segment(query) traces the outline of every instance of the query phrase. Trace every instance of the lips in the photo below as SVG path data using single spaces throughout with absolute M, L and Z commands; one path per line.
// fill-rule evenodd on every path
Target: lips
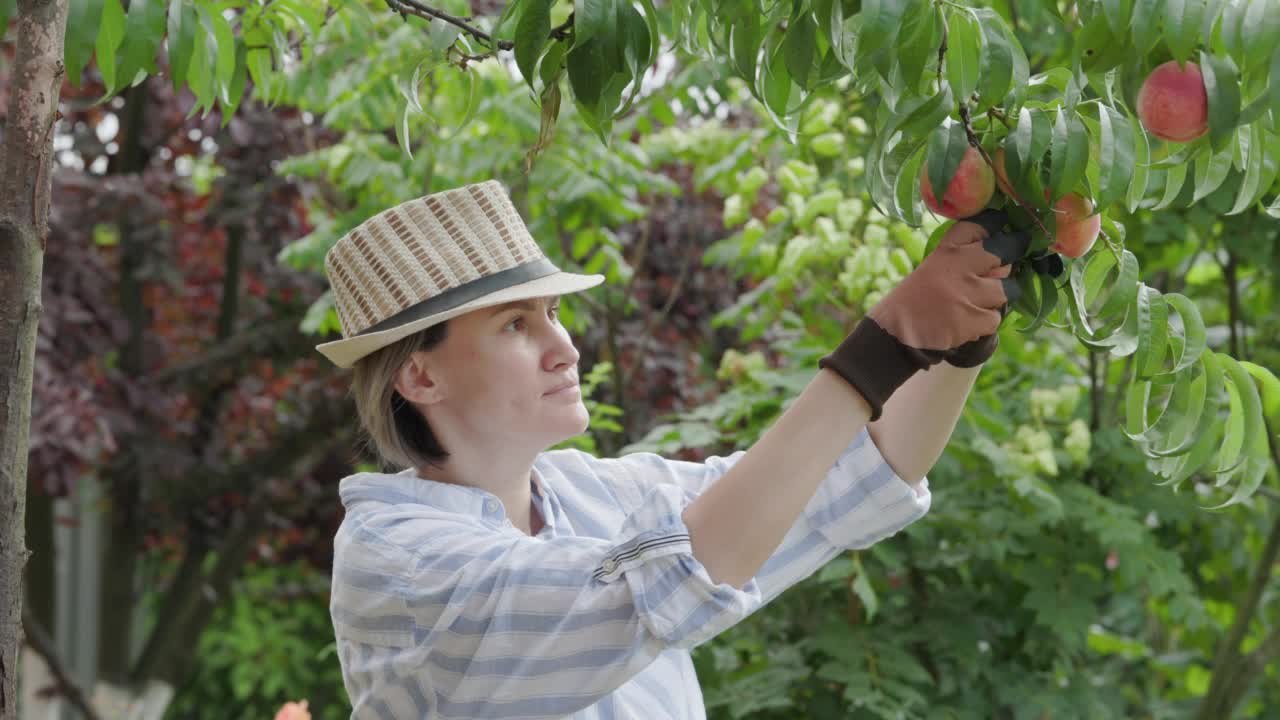
M 544 394 L 549 395 L 571 388 L 578 386 L 578 382 L 574 380 L 562 384 L 555 387 Z

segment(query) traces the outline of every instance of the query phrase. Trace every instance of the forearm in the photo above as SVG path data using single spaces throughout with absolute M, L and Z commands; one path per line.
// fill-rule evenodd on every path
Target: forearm
M 884 458 L 900 477 L 914 485 L 933 467 L 949 440 L 980 368 L 958 368 L 943 362 L 913 376 L 895 392 L 885 405 L 882 417 L 868 426 L 868 430 Z
M 845 380 L 829 370 L 820 370 L 791 406 L 724 475 L 704 491 L 685 510 L 682 517 L 689 531 L 694 554 L 714 580 L 740 587 L 753 577 L 782 541 L 840 455 L 866 425 L 872 411 L 865 401 Z

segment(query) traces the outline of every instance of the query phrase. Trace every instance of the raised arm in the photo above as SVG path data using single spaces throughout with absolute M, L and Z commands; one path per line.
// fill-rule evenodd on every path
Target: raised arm
M 994 212 L 957 224 L 944 235 L 937 249 L 875 307 L 833 353 L 820 361 L 821 370 L 790 407 L 722 478 L 697 497 L 683 513 L 695 554 L 714 580 L 738 587 L 752 578 L 777 548 L 841 452 L 869 421 L 878 420 L 890 395 L 915 374 L 995 333 L 1015 286 L 996 271 L 1024 255 L 1029 237 L 1001 232 L 1005 217 Z

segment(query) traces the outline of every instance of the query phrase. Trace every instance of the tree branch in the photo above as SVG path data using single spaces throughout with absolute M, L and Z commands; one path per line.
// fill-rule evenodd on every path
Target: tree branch
M 512 41 L 500 40 L 495 45 L 490 35 L 468 23 L 466 19 L 454 16 L 440 10 L 425 5 L 415 0 L 385 0 L 391 10 L 404 16 L 413 15 L 428 20 L 438 19 L 447 23 L 457 26 L 483 43 L 498 50 L 513 50 L 515 45 Z M 567 40 L 570 36 L 570 28 L 574 25 L 572 12 L 566 22 L 551 30 L 550 37 L 557 40 Z M 489 54 L 474 56 L 464 55 L 465 60 L 480 60 L 486 58 Z
M 56 683 L 59 693 L 66 697 L 87 720 L 99 720 L 99 717 L 80 689 L 67 673 L 58 655 L 54 641 L 34 616 L 29 607 L 25 607 L 23 613 L 23 629 L 28 645 L 43 658 Z

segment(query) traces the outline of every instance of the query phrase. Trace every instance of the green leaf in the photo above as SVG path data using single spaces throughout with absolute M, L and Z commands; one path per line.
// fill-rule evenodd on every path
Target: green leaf
M 544 47 L 550 39 L 551 24 L 550 10 L 553 0 L 528 0 L 528 4 L 521 15 L 515 29 L 514 50 L 517 65 L 530 90 L 537 91 L 534 85 L 535 71 L 538 60 L 542 55 Z
M 103 0 L 70 0 L 64 42 L 64 55 L 68 79 L 74 85 L 79 86 L 81 82 L 81 73 L 92 57 L 95 48 L 99 25 L 103 12 Z
M 1280 418 L 1280 380 L 1268 369 L 1248 361 L 1238 361 L 1240 366 L 1246 370 L 1254 379 L 1258 385 L 1263 407 L 1264 416 L 1273 420 Z
M 1199 361 L 1206 348 L 1206 330 L 1202 317 L 1193 302 L 1185 296 L 1177 293 L 1169 293 L 1164 296 L 1165 303 L 1180 317 L 1182 326 L 1181 337 L 1182 335 L 1181 352 L 1169 374 L 1183 372 Z
M 1259 183 L 1262 175 L 1263 165 L 1263 156 L 1266 150 L 1264 131 L 1258 123 L 1254 125 L 1240 128 L 1242 134 L 1246 133 L 1250 135 L 1246 152 L 1247 156 L 1245 162 L 1245 175 L 1238 192 L 1235 204 L 1226 214 L 1230 215 L 1239 214 L 1251 206 L 1255 194 L 1259 194 Z
M 614 0 L 574 0 L 574 49 L 585 44 L 602 32 L 611 32 L 616 14 L 614 6 Z M 598 43 L 599 48 L 605 46 Z
M 1280 46 L 1280 8 L 1276 7 L 1275 0 L 1251 0 L 1243 22 L 1244 59 L 1241 66 L 1246 72 L 1251 68 L 1265 68 L 1274 49 Z
M 893 47 L 896 43 L 899 30 L 903 24 L 903 19 L 908 8 L 914 4 L 911 0 L 868 0 L 862 4 L 861 16 L 862 30 L 858 37 L 858 56 L 866 57 L 883 47 Z
M 1227 147 L 1216 153 L 1210 146 L 1205 145 L 1196 157 L 1195 191 L 1192 203 L 1197 203 L 1215 191 L 1221 185 L 1228 175 L 1232 166 L 1233 148 Z
M 925 5 L 906 16 L 903 27 L 899 31 L 899 40 L 897 44 L 897 60 L 907 89 L 918 87 L 925 65 L 937 59 L 937 51 L 941 41 L 941 28 L 938 13 L 930 4 Z
M 1242 64 L 1244 51 L 1243 34 L 1241 25 L 1248 8 L 1249 0 L 1227 0 L 1219 18 L 1219 35 L 1223 48 L 1235 59 L 1238 64 Z
M 195 44 L 195 34 L 199 30 L 196 12 L 193 5 L 182 0 L 170 0 L 167 21 L 167 41 L 170 77 L 176 93 L 186 81 Z
M 979 64 L 981 56 L 981 40 L 978 29 L 967 13 L 952 11 L 948 17 L 948 35 L 945 59 L 947 80 L 956 96 L 965 100 L 977 89 L 979 77 Z
M 130 0 L 125 35 L 130 42 L 124 44 L 123 61 L 120 65 L 118 74 L 122 82 L 131 82 L 140 70 L 154 75 L 157 71 L 155 58 L 165 33 L 166 6 L 164 0 Z
M 1148 186 L 1150 155 L 1149 137 L 1130 113 L 1128 117 L 1133 131 L 1135 152 L 1134 161 L 1134 170 L 1131 182 L 1127 192 L 1127 207 L 1130 212 L 1135 212 L 1144 198 Z
M 778 118 L 786 116 L 792 84 L 792 79 L 787 71 L 783 55 L 784 47 L 780 42 L 771 52 L 767 51 L 765 57 L 765 63 L 760 74 L 763 81 L 763 95 L 766 102 L 766 108 Z
M 1210 141 L 1215 150 L 1223 149 L 1234 133 L 1241 112 L 1241 97 L 1238 77 L 1234 63 L 1228 58 L 1202 52 L 1200 66 L 1208 99 L 1208 116 Z
M 4 37 L 7 31 L 9 20 L 14 15 L 16 4 L 16 0 L 0 0 L 0 38 Z
M 1201 36 L 1201 26 L 1205 5 L 1204 0 L 1166 0 L 1165 26 L 1164 35 L 1168 46 L 1174 58 L 1182 62 L 1190 60 Z
M 1188 164 L 1179 164 L 1166 169 L 1166 183 L 1163 198 L 1150 209 L 1159 210 L 1169 207 L 1177 198 L 1185 182 L 1188 169 Z
M 802 12 L 798 18 L 793 16 L 784 38 L 782 47 L 784 60 L 789 76 L 802 88 L 811 90 L 810 78 L 814 70 L 816 25 L 809 12 Z
M 1152 50 L 1159 39 L 1161 26 L 1160 18 L 1164 9 L 1164 0 L 1135 0 L 1134 5 L 1132 31 L 1132 44 L 1138 55 L 1144 56 Z
M 116 88 L 116 51 L 123 39 L 125 26 L 125 13 L 119 0 L 104 0 L 96 46 L 96 60 L 106 88 L 106 94 L 113 94 Z
M 952 122 L 938 127 L 931 135 L 929 140 L 927 159 L 928 164 L 927 176 L 934 195 L 940 205 L 945 192 L 956 173 L 969 145 L 963 124 Z
M 1219 449 L 1223 426 L 1218 416 L 1219 401 L 1218 399 L 1222 384 L 1223 373 L 1221 363 L 1216 353 L 1206 351 L 1201 360 L 1206 373 L 1208 386 L 1207 397 L 1194 444 L 1181 456 L 1178 462 L 1170 472 L 1167 481 L 1158 484 L 1177 486 L 1206 464 L 1215 450 Z
M 1168 349 L 1168 306 L 1157 290 L 1144 285 L 1140 288 L 1139 299 L 1139 345 L 1135 358 L 1135 372 L 1139 378 L 1148 378 L 1155 376 L 1163 369 L 1163 365 Z
M 1246 174 L 1238 195 L 1236 205 L 1228 214 L 1243 212 L 1259 202 L 1266 193 L 1270 191 L 1280 169 L 1280 137 L 1263 128 L 1259 122 L 1247 128 L 1253 130 L 1254 136 L 1250 144 L 1250 162 L 1246 167 Z M 1253 155 L 1252 148 L 1255 144 L 1260 146 L 1259 164 L 1254 175 Z
M 204 24 L 205 18 L 201 18 L 202 27 L 196 29 L 194 33 L 193 46 L 191 55 L 192 59 L 188 66 L 187 83 L 198 101 L 192 109 L 193 114 L 197 109 L 203 109 L 206 114 L 213 104 L 213 85 L 211 73 L 213 66 L 212 50 L 207 43 L 213 41 L 213 32 Z
M 1122 38 L 1128 34 L 1130 18 L 1133 8 L 1133 0 L 1103 0 L 1103 10 L 1110 27 L 1114 36 Z
M 1280 131 L 1280 47 L 1277 47 L 1272 59 L 1268 76 L 1270 104 L 1273 125 L 1277 131 Z
M 991 8 L 975 8 L 973 10 L 981 31 L 983 43 L 980 65 L 979 82 L 979 101 L 974 109 L 979 112 L 1002 102 L 1011 87 L 1014 71 L 1014 55 L 1021 52 L 1020 48 L 1015 48 L 1005 30 L 1005 21 Z
M 599 41 L 591 40 L 580 42 L 576 40 L 574 46 L 569 52 L 567 58 L 567 65 L 570 84 L 576 101 L 587 113 L 599 103 L 604 88 L 605 76 L 604 60 Z
M 215 51 L 215 88 L 221 100 L 224 105 L 231 105 L 230 88 L 235 73 L 236 61 L 236 39 L 229 23 L 221 13 L 215 10 L 208 13 L 206 17 L 211 24 L 214 35 L 212 40 L 215 45 L 211 46 Z
M 1051 142 L 1050 190 L 1051 198 L 1055 201 L 1067 193 L 1073 191 L 1084 175 L 1088 158 L 1089 147 L 1087 130 L 1078 116 L 1074 112 L 1068 113 L 1059 107 Z
M 1133 130 L 1125 116 L 1108 106 L 1099 104 L 1100 135 L 1099 144 L 1099 185 L 1095 202 L 1095 207 L 1102 209 L 1125 198 L 1132 179 L 1135 155 Z

